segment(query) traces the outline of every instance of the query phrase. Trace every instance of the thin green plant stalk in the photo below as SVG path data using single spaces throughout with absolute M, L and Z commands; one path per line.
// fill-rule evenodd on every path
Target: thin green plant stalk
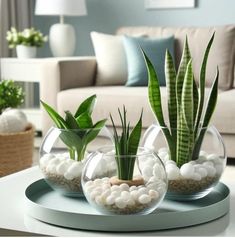
M 127 112 L 124 106 L 123 108 L 123 112 L 122 114 L 119 108 L 118 111 L 122 126 L 122 131 L 120 137 L 117 132 L 117 130 L 112 116 L 110 113 L 110 118 L 113 126 L 114 132 L 114 136 L 113 134 L 114 139 L 115 149 L 115 157 L 117 165 L 118 175 L 118 179 L 125 180 L 133 180 L 134 165 L 135 165 L 136 160 L 136 156 L 140 140 L 142 127 L 142 112 L 140 118 L 136 125 L 133 129 L 134 130 L 130 131 L 130 123 L 127 123 L 127 121 L 126 116 Z

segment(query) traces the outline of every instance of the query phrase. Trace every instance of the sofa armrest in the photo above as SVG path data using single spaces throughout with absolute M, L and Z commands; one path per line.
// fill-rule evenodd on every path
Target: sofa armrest
M 73 88 L 83 87 L 90 86 L 94 85 L 94 81 L 96 69 L 96 61 L 95 57 L 74 57 L 72 58 L 52 58 L 44 59 L 41 64 L 40 77 L 40 99 L 44 101 L 53 107 L 57 109 L 57 94 L 62 90 Z M 52 124 L 49 119 L 45 111 L 43 109 L 42 119 L 43 131 L 43 135 Z

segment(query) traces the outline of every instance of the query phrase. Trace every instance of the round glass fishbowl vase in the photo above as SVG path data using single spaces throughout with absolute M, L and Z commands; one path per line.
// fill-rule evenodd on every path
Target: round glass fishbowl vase
M 154 150 L 164 163 L 168 179 L 168 189 L 166 197 L 173 200 L 193 200 L 201 198 L 207 195 L 219 181 L 222 174 L 225 168 L 227 159 L 225 148 L 222 138 L 217 130 L 213 125 L 205 128 L 200 128 L 198 136 L 187 136 L 187 134 L 183 136 L 181 131 L 175 129 L 171 129 L 160 127 L 159 125 L 153 124 L 146 130 L 143 140 L 143 146 Z M 175 139 L 169 142 L 167 139 L 166 133 L 172 137 L 173 134 Z
M 111 145 L 112 143 L 109 131 L 106 127 L 101 130 L 96 130 L 92 129 L 92 134 L 87 134 L 91 132 L 91 129 L 84 129 L 80 130 L 74 129 L 60 129 L 52 127 L 48 132 L 42 142 L 39 153 L 40 158 L 39 161 L 39 166 L 43 174 L 45 179 L 49 186 L 63 195 L 68 196 L 76 197 L 80 197 L 84 196 L 82 191 L 81 180 L 82 171 L 88 159 L 91 152 L 96 150 L 99 146 L 104 144 Z
M 137 155 L 120 156 L 117 158 L 114 147 L 104 147 L 93 153 L 89 158 L 83 171 L 82 180 L 83 191 L 88 202 L 97 210 L 103 214 L 115 215 L 120 214 L 148 214 L 157 208 L 163 199 L 167 190 L 167 179 L 165 170 L 163 164 L 156 154 L 149 150 L 141 147 L 139 147 Z M 132 179 L 123 179 L 123 171 L 119 170 L 117 164 L 124 163 L 128 159 L 132 161 L 134 169 Z

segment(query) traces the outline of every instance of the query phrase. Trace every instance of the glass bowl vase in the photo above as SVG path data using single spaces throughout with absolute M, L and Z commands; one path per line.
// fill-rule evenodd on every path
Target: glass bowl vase
M 164 163 L 168 179 L 168 189 L 166 197 L 173 200 L 193 200 L 201 198 L 207 195 L 219 181 L 226 165 L 227 158 L 224 144 L 222 138 L 217 130 L 214 126 L 204 127 L 206 128 L 200 128 L 201 135 L 200 140 L 185 136 L 181 140 L 177 139 L 180 138 L 181 131 L 177 129 L 170 129 L 153 124 L 146 131 L 143 138 L 143 146 L 154 150 Z M 177 142 L 174 146 L 166 140 L 166 130 L 170 131 L 170 133 L 175 135 Z M 186 142 L 186 147 L 184 146 L 181 144 Z
M 90 129 L 60 129 L 53 127 L 48 131 L 42 143 L 39 152 L 39 166 L 44 176 L 44 178 L 51 188 L 65 196 L 80 197 L 84 197 L 81 184 L 82 169 L 83 171 L 84 166 L 87 161 L 89 156 L 92 151 L 96 150 L 97 146 L 104 145 L 102 144 L 111 145 L 112 143 L 110 134 L 107 128 L 105 127 L 101 130 L 92 129 L 92 134 L 88 134 L 92 137 L 83 137 L 91 131 Z M 87 140 L 85 144 L 80 138 L 87 138 L 88 142 Z
M 157 208 L 163 199 L 167 190 L 167 179 L 165 170 L 163 164 L 156 154 L 145 148 L 139 147 L 137 155 L 128 156 L 133 162 L 134 170 L 132 179 L 123 179 L 124 174 L 123 171 L 117 169 L 117 164 L 118 162 L 114 147 L 104 147 L 93 153 L 90 157 L 84 168 L 82 178 L 82 184 L 84 193 L 87 200 L 95 209 L 104 214 L 114 215 L 121 214 L 148 214 Z M 123 163 L 127 156 L 119 156 L 120 162 Z

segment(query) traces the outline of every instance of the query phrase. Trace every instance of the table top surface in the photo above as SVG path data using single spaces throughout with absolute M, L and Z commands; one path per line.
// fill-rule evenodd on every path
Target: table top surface
M 5 234 L 7 229 L 9 235 L 17 235 L 17 232 L 24 232 L 21 234 L 33 233 L 45 235 L 60 236 L 105 236 L 118 235 L 118 233 L 85 231 L 81 230 L 74 230 L 50 225 L 37 220 L 24 213 L 24 204 L 25 200 L 24 193 L 27 186 L 39 179 L 43 177 L 37 165 L 36 166 L 20 172 L 4 177 L 0 179 L 0 235 Z M 169 230 L 152 232 L 124 233 L 120 235 L 133 236 L 139 235 L 144 236 L 203 236 L 235 236 L 235 188 L 234 179 L 227 178 L 222 180 L 230 189 L 230 212 L 224 216 L 216 220 L 203 224 L 191 227 Z

